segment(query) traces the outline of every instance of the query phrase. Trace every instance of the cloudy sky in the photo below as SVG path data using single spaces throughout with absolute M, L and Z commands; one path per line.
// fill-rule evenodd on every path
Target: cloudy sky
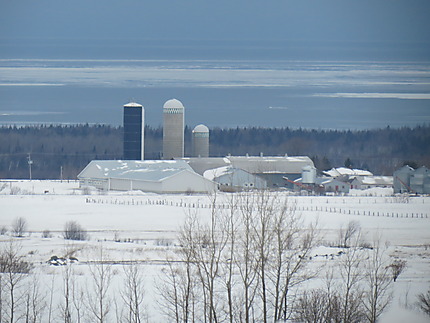
M 67 42 L 72 44 L 99 43 L 114 45 L 128 40 L 141 46 L 155 41 L 202 42 L 216 47 L 220 41 L 234 43 L 248 42 L 249 46 L 256 45 L 270 47 L 270 42 L 287 46 L 319 48 L 330 47 L 342 49 L 367 46 L 374 47 L 389 45 L 390 51 L 404 51 L 406 56 L 426 58 L 430 52 L 430 1 L 426 0 L 260 0 L 120 0 L 75 0 L 71 1 L 57 0 L 0 0 L 0 43 L 2 47 L 19 44 L 23 49 L 26 44 L 63 44 Z

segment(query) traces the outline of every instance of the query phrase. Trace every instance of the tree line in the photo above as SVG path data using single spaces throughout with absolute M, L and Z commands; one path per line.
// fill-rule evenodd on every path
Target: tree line
M 425 166 L 430 167 L 430 124 L 415 127 L 389 128 L 356 131 L 344 130 L 330 130 L 250 127 L 225 129 L 217 127 L 210 129 L 210 156 L 221 157 L 228 155 L 258 155 L 262 153 L 267 156 L 304 155 L 311 157 L 319 171 L 342 166 L 366 169 L 381 175 L 391 175 L 393 171 L 406 163 L 414 167 Z M 123 155 L 122 128 L 108 125 L 46 125 L 44 126 L 27 126 L 23 127 L 7 126 L 0 128 L 0 178 L 29 178 L 29 160 L 32 161 L 32 178 L 45 179 L 76 178 L 77 174 L 93 159 L 121 159 Z M 145 126 L 145 159 L 160 159 L 162 152 L 162 128 Z M 191 128 L 187 126 L 185 130 L 185 156 L 191 156 Z

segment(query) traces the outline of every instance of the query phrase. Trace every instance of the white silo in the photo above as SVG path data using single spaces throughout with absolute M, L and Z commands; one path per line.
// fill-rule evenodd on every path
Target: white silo
M 166 101 L 163 107 L 163 159 L 181 158 L 184 157 L 184 106 L 179 100 L 175 99 L 170 100 Z
M 312 166 L 309 165 L 302 168 L 302 183 L 305 184 L 315 184 L 316 180 L 316 168 Z
M 193 156 L 196 157 L 209 157 L 209 131 L 208 127 L 202 124 L 199 124 L 193 129 L 192 134 Z

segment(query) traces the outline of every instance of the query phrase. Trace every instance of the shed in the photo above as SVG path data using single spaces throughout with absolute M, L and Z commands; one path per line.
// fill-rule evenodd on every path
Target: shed
M 255 189 L 267 189 L 267 182 L 263 178 L 240 169 L 229 166 L 225 166 L 205 171 L 204 177 L 210 180 L 214 181 L 219 184 L 220 189 L 224 191 L 237 191 Z
M 367 189 L 375 187 L 383 187 L 381 188 L 393 187 L 393 177 L 391 176 L 367 176 L 363 177 L 357 177 L 351 180 L 350 183 L 351 189 Z

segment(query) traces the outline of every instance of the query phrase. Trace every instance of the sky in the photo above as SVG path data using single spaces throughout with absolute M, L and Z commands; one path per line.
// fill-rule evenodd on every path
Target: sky
M 359 129 L 374 127 L 413 125 L 429 122 L 430 68 L 430 0 L 424 0 L 120 0 L 0 0 L 0 124 L 19 123 L 121 123 L 120 106 L 134 99 L 145 106 L 150 124 L 161 125 L 160 106 L 170 98 L 180 99 L 188 109 L 187 124 L 206 123 L 210 126 L 230 127 L 251 125 Z
M 276 51 L 277 46 L 290 46 L 299 50 L 323 50 L 328 47 L 343 50 L 368 46 L 375 47 L 388 45 L 391 52 L 402 52 L 413 59 L 419 57 L 423 59 L 430 56 L 430 1 L 426 0 L 292 0 L 219 0 L 215 1 L 201 0 L 84 0 L 65 1 L 61 0 L 0 0 L 0 47 L 15 45 L 10 55 L 29 55 L 27 45 L 78 45 L 102 44 L 112 46 L 120 45 L 124 42 L 131 42 L 138 46 L 150 46 L 155 42 L 189 43 L 204 44 L 219 50 L 220 44 L 233 46 L 238 43 L 247 43 L 249 47 L 267 45 L 268 50 Z

